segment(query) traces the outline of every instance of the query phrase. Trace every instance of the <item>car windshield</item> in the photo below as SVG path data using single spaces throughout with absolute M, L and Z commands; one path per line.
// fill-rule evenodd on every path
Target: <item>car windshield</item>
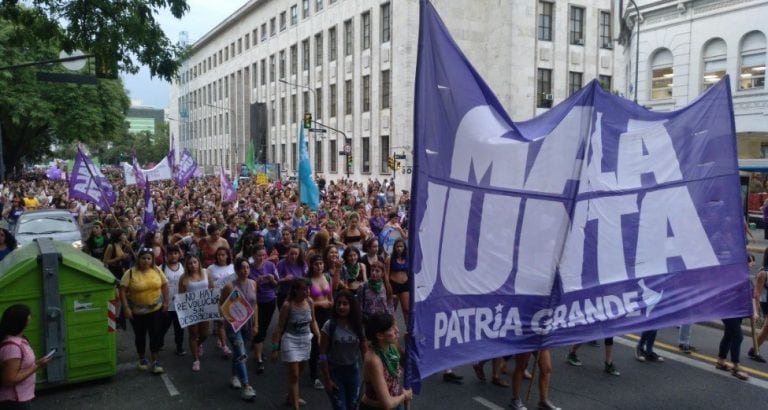
M 79 230 L 77 226 L 71 219 L 64 217 L 48 216 L 21 221 L 18 227 L 17 234 L 49 234 L 67 232 L 77 231 Z

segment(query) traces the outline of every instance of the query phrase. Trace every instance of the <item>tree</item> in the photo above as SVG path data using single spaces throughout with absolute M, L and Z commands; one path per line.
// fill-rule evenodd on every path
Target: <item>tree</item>
M 144 167 L 149 163 L 159 163 L 168 153 L 169 149 L 168 126 L 164 122 L 161 126 L 156 129 L 154 134 L 147 131 L 143 131 L 135 134 L 130 133 L 126 130 L 123 138 L 121 138 L 107 145 L 103 144 L 101 146 L 91 149 L 94 155 L 98 157 L 103 164 L 117 164 L 120 162 L 126 162 L 131 163 L 134 153 L 140 165 Z
M 179 45 L 171 43 L 154 17 L 160 10 L 167 8 L 175 18 L 181 18 L 190 8 L 185 0 L 36 0 L 25 5 L 18 0 L 0 0 L 0 19 L 22 26 L 29 26 L 30 19 L 35 21 L 36 30 L 30 32 L 40 40 L 53 40 L 68 52 L 79 49 L 95 56 L 98 63 L 98 70 L 116 77 L 117 71 L 137 73 L 141 65 L 146 65 L 152 75 L 171 81 L 175 76 L 185 50 Z
M 121 80 L 99 80 L 96 85 L 82 85 L 39 82 L 36 78 L 37 68 L 31 67 L 22 69 L 0 71 L 0 126 L 2 130 L 3 156 L 7 171 L 25 162 L 34 162 L 50 154 L 52 146 L 65 146 L 70 148 L 78 143 L 97 145 L 122 137 L 125 127 L 125 114 L 130 104 Z M 0 19 L 0 60 L 10 65 L 24 62 L 57 59 L 59 47 L 55 35 L 44 37 L 32 34 L 48 26 L 44 17 L 29 10 L 19 13 L 22 24 Z M 62 71 L 62 68 L 48 67 L 44 71 Z

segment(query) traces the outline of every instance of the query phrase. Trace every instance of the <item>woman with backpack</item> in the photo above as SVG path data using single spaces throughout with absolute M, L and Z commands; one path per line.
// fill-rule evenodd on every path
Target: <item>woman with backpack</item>
M 0 320 L 0 361 L 1 365 L 0 408 L 5 409 L 30 409 L 30 403 L 35 396 L 36 372 L 52 359 L 48 356 L 36 360 L 35 354 L 23 333 L 31 319 L 31 311 L 28 306 L 21 304 L 14 304 L 4 311 Z

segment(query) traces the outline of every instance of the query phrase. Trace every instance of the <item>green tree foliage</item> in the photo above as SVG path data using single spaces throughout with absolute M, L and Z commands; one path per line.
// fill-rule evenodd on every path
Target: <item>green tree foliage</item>
M 0 18 L 27 27 L 30 19 L 35 20 L 36 26 L 33 33 L 40 40 L 53 40 L 68 52 L 79 49 L 96 56 L 100 70 L 116 76 L 117 71 L 137 73 L 141 65 L 146 65 L 152 75 L 171 81 L 177 72 L 184 49 L 168 39 L 155 18 L 159 11 L 168 8 L 174 17 L 181 18 L 190 8 L 185 0 L 35 0 L 27 3 L 17 0 L 0 0 Z M 30 17 L 27 7 L 32 7 L 36 18 Z
M 2 130 L 4 160 L 7 172 L 24 162 L 35 162 L 51 154 L 51 147 L 66 147 L 72 149 L 78 142 L 93 146 L 122 137 L 126 129 L 125 114 L 130 104 L 121 80 L 99 80 L 97 85 L 79 85 L 63 83 L 52 83 L 37 81 L 36 74 L 38 70 L 53 72 L 64 70 L 57 66 L 50 66 L 43 69 L 36 67 L 0 71 L 0 126 Z M 26 62 L 56 59 L 60 48 L 55 35 L 43 37 L 32 34 L 48 26 L 44 17 L 28 10 L 19 14 L 23 24 L 0 19 L 0 62 L 10 65 Z
M 103 164 L 117 164 L 121 162 L 132 162 L 134 152 L 139 163 L 144 166 L 149 163 L 158 163 L 168 154 L 169 148 L 169 130 L 167 124 L 163 124 L 155 130 L 155 134 L 145 131 L 133 134 L 126 132 L 123 139 L 121 138 L 107 145 L 104 144 L 91 151 L 99 158 Z

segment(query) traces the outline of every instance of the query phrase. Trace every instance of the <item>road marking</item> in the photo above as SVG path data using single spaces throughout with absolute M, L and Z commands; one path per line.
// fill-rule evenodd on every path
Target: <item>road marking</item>
M 487 408 L 491 409 L 492 410 L 504 410 L 504 407 L 501 407 L 482 397 L 478 396 L 472 398 L 474 400 Z
M 178 390 L 175 387 L 166 373 L 162 373 L 161 377 L 171 397 L 176 396 L 180 394 Z
M 676 348 L 668 344 L 656 341 L 654 345 L 664 349 L 664 354 L 660 355 L 666 359 L 675 361 L 721 376 L 728 378 L 733 378 L 730 372 L 720 371 L 713 366 L 691 358 L 678 354 L 667 354 L 677 350 Z M 618 343 L 635 349 L 637 345 L 635 342 L 639 340 L 638 336 L 629 334 L 622 337 L 616 337 L 615 340 Z M 743 382 L 768 390 L 768 381 L 763 380 L 752 377 Z M 741 370 L 754 375 L 758 375 L 764 377 L 768 376 L 766 373 L 746 367 L 740 366 Z M 709 362 L 714 363 L 718 360 L 709 356 L 697 353 L 691 355 Z

